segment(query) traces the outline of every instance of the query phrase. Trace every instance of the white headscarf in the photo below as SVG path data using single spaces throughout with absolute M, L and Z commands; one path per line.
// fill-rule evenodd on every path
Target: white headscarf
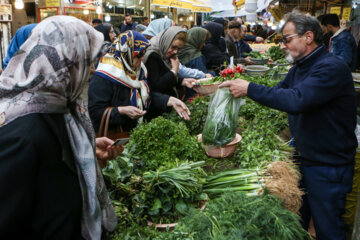
M 77 169 L 83 199 L 82 230 L 82 236 L 86 239 L 101 239 L 101 222 L 107 230 L 113 230 L 116 225 L 116 215 L 109 199 L 100 170 L 96 162 L 95 151 L 95 136 L 87 110 L 87 105 L 80 96 L 88 77 L 91 63 L 99 53 L 103 42 L 103 36 L 89 25 L 82 21 L 70 16 L 55 16 L 46 19 L 36 26 L 28 39 L 20 48 L 17 53 L 13 56 L 6 69 L 0 77 L 0 127 L 20 117 L 32 113 L 59 113 L 64 114 L 65 122 Z

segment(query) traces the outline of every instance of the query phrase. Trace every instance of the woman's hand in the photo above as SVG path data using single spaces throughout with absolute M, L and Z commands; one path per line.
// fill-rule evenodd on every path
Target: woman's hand
M 206 73 L 205 76 L 205 78 L 213 78 L 213 75 L 209 73 Z
M 177 75 L 179 67 L 180 63 L 180 62 L 177 56 L 173 56 L 175 57 L 170 58 L 171 65 L 172 67 L 172 69 Z
M 106 137 L 99 137 L 101 138 L 96 138 L 96 156 L 99 161 L 99 163 L 101 167 L 105 167 L 106 165 L 106 161 L 109 160 L 115 159 L 118 155 L 120 155 L 124 148 L 124 147 L 120 145 L 116 145 L 112 146 L 114 142 L 114 141 Z
M 126 106 L 122 107 L 118 107 L 118 110 L 120 114 L 124 114 L 128 116 L 129 118 L 133 119 L 137 119 L 145 115 L 146 113 L 146 111 L 144 110 L 140 110 L 139 108 L 132 106 Z
M 172 107 L 178 113 L 180 117 L 184 118 L 186 120 L 190 120 L 190 111 L 185 104 L 185 103 L 178 99 L 174 97 L 170 97 L 168 101 L 167 106 Z
M 186 87 L 189 88 L 193 88 L 194 84 L 195 86 L 196 80 L 197 79 L 191 78 L 184 78 L 181 85 Z

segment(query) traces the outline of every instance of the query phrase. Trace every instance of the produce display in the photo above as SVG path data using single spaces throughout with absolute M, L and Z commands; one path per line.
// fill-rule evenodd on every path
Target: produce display
M 185 121 L 174 111 L 147 123 L 143 123 L 131 132 L 131 138 L 124 151 L 117 159 L 109 162 L 103 172 L 119 221 L 117 228 L 108 239 L 146 240 L 185 239 L 193 240 L 212 239 L 277 239 L 281 240 L 310 239 L 309 235 L 301 226 L 298 214 L 303 193 L 298 187 L 300 176 L 297 169 L 291 160 L 294 150 L 289 145 L 289 135 L 287 114 L 261 105 L 248 98 L 237 113 L 241 99 L 225 100 L 231 96 L 227 88 L 218 90 L 213 98 L 200 96 L 191 99 L 186 104 L 191 112 L 191 120 Z M 233 155 L 220 160 L 207 157 L 196 137 L 199 133 L 203 133 L 203 144 L 226 144 L 238 133 L 243 137 L 237 149 Z M 272 87 L 279 82 L 273 78 L 273 72 L 269 72 L 264 76 L 251 76 L 243 72 L 240 67 L 229 67 L 222 71 L 221 75 L 210 80 L 207 84 L 240 78 L 254 83 Z M 156 223 L 177 223 L 161 232 L 148 222 Z M 219 114 L 227 118 L 217 116 Z
M 283 61 L 285 57 L 284 53 L 283 52 L 280 48 L 280 45 L 276 46 L 272 46 L 268 51 L 267 54 L 274 62 Z
M 259 52 L 255 51 L 252 51 L 248 53 L 247 52 L 246 56 L 251 57 L 253 59 L 265 59 L 268 57 L 264 55 Z

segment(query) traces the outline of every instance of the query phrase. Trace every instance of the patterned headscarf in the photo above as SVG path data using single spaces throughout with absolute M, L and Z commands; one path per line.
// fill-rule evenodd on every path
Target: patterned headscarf
M 83 200 L 83 209 L 81 226 L 82 236 L 86 239 L 101 239 L 101 226 L 110 231 L 114 229 L 117 221 L 116 215 L 109 199 L 101 172 L 96 162 L 95 153 L 95 136 L 87 110 L 87 105 L 80 96 L 88 78 L 91 63 L 99 53 L 103 42 L 103 36 L 89 25 L 82 21 L 70 16 L 54 16 L 46 19 L 37 25 L 28 39 L 11 59 L 6 69 L 0 77 L 0 126 L 3 126 L 22 116 L 33 113 L 55 113 L 64 114 L 66 127 L 75 161 Z
M 97 68 L 95 74 L 113 82 L 116 84 L 120 84 L 129 88 L 131 92 L 130 97 L 131 105 L 137 107 L 142 110 L 147 109 L 149 106 L 150 100 L 148 83 L 146 82 L 147 72 L 145 65 L 141 62 L 141 69 L 134 69 L 133 62 L 133 58 L 139 55 L 143 56 L 150 45 L 148 40 L 141 34 L 135 31 L 127 31 L 119 35 L 119 36 L 111 46 L 108 51 L 100 60 Z M 139 118 L 138 121 L 141 122 L 144 118 Z M 140 80 L 141 76 L 145 79 Z
M 175 26 L 175 22 L 174 21 L 167 18 L 160 18 L 162 19 L 157 19 L 150 22 L 150 23 L 146 29 L 142 34 L 147 36 L 154 37 L 159 34 L 159 33 L 172 26 Z

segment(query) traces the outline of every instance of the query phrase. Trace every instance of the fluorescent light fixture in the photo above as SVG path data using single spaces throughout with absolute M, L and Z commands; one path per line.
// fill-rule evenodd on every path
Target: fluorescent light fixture
M 183 18 L 178 19 L 181 21 L 183 21 Z
M 23 9 L 24 8 L 24 4 L 22 0 L 15 0 L 15 8 L 18 9 Z
M 167 19 L 169 17 L 166 15 L 163 17 Z
M 112 7 L 112 5 L 109 5 L 108 8 L 111 9 Z
M 139 5 L 141 5 L 142 1 L 143 0 L 139 0 Z
M 135 8 L 137 6 L 134 5 L 132 5 L 127 7 L 125 8 Z

